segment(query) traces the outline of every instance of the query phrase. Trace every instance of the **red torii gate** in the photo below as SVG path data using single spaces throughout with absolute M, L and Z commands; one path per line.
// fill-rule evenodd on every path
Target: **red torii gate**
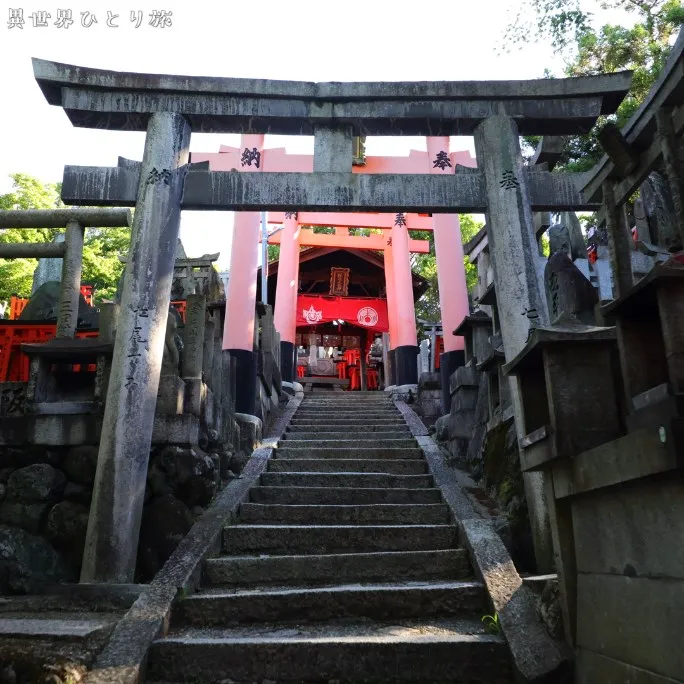
M 288 361 L 294 353 L 299 252 L 302 236 L 300 225 L 328 225 L 344 227 L 380 228 L 391 231 L 390 237 L 383 235 L 390 332 L 393 366 L 397 370 L 394 380 L 398 385 L 417 382 L 416 355 L 418 351 L 410 263 L 411 242 L 408 236 L 409 229 L 434 231 L 442 321 L 445 330 L 454 330 L 469 312 L 459 221 L 457 214 L 439 214 L 429 217 L 403 213 L 389 214 L 318 212 L 289 213 L 273 212 L 268 221 L 283 223 L 284 229 L 274 242 L 281 244 L 274 324 L 281 336 L 284 380 L 293 380 L 293 364 Z M 252 353 L 256 291 L 260 216 L 258 212 L 238 212 L 235 217 L 229 281 L 226 296 L 226 320 L 231 322 L 224 327 L 223 348 L 245 356 Z M 314 169 L 313 155 L 288 155 L 284 148 L 264 149 L 264 135 L 242 135 L 240 148 L 221 146 L 218 153 L 191 153 L 191 163 L 208 162 L 212 171 L 240 171 L 244 172 L 281 171 L 311 173 Z M 365 157 L 365 164 L 352 166 L 353 173 L 454 173 L 456 165 L 475 167 L 475 161 L 468 151 L 449 152 L 449 137 L 427 137 L 427 153 L 413 150 L 405 157 Z M 450 373 L 463 362 L 463 338 L 446 334 L 444 358 L 440 364 L 444 373 Z M 336 241 L 345 242 L 354 236 L 339 235 Z M 324 243 L 333 247 L 333 240 Z

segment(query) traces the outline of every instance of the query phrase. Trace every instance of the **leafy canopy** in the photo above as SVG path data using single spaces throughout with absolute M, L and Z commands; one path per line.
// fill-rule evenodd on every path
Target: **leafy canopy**
M 599 4 L 601 8 L 622 11 L 625 19 L 624 24 L 605 24 L 597 27 L 594 14 L 583 9 L 585 4 L 579 0 L 524 0 L 514 21 L 505 32 L 505 42 L 508 48 L 535 40 L 549 40 L 554 49 L 565 61 L 564 76 L 589 76 L 628 70 L 634 71 L 632 88 L 614 116 L 608 117 L 621 128 L 642 102 L 661 72 L 677 33 L 684 22 L 684 9 L 679 0 L 605 0 Z M 581 171 L 591 168 L 603 154 L 593 131 L 591 135 L 568 138 L 561 166 L 568 170 Z M 597 124 L 596 131 L 607 121 L 606 117 L 602 117 Z M 526 138 L 529 145 L 535 145 L 538 139 Z M 552 75 L 546 69 L 545 76 Z

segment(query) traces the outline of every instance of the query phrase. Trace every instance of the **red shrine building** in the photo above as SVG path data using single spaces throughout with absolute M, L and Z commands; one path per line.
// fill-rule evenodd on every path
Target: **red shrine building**
M 331 384 L 354 389 L 380 389 L 383 385 L 390 384 L 391 369 L 387 367 L 386 341 L 383 355 L 383 335 L 390 330 L 384 255 L 380 252 L 358 249 L 327 247 L 310 247 L 300 251 L 297 289 L 295 351 L 297 377 L 311 384 Z M 268 301 L 277 303 L 277 285 L 279 262 L 275 261 L 268 264 Z M 417 301 L 428 288 L 428 281 L 412 271 L 413 300 Z M 258 278 L 257 300 L 261 299 L 261 278 Z

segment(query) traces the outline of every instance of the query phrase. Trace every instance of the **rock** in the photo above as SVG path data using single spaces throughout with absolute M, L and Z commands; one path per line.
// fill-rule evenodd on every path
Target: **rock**
M 443 416 L 438 419 L 435 424 L 435 438 L 437 442 L 447 442 L 449 435 L 449 415 Z
M 92 499 L 92 488 L 84 485 L 68 482 L 63 492 L 63 496 L 65 499 L 72 500 L 85 505 L 89 507 Z
M 539 615 L 546 629 L 551 636 L 559 640 L 563 638 L 563 628 L 559 589 L 557 580 L 549 580 L 545 585 L 540 598 L 538 609 Z
M 62 501 L 52 507 L 48 515 L 46 530 L 46 535 L 56 547 L 78 545 L 83 546 L 88 522 L 89 510 L 85 505 L 70 501 Z
M 70 448 L 64 460 L 63 468 L 69 478 L 75 482 L 85 485 L 93 485 L 96 471 L 98 454 L 98 447 L 93 445 L 82 445 Z
M 39 533 L 43 527 L 45 521 L 51 504 L 46 502 L 26 503 L 5 500 L 0 506 L 0 524 L 15 526 L 23 529 L 33 534 Z
M 23 530 L 0 525 L 0 593 L 38 593 L 44 585 L 70 581 L 74 578 L 68 572 L 60 556 L 47 540 L 29 534 Z
M 0 483 L 6 484 L 8 482 L 10 475 L 14 472 L 15 468 L 4 468 L 0 469 Z
M 19 316 L 19 320 L 28 321 L 41 321 L 56 320 L 58 314 L 60 287 L 60 282 L 54 281 L 46 281 L 31 296 L 29 302 Z M 97 309 L 87 304 L 84 296 L 79 295 L 78 319 L 77 323 L 79 327 L 97 327 L 98 315 Z
M 16 470 L 9 478 L 7 485 L 7 499 L 27 503 L 54 500 L 63 490 L 66 484 L 66 478 L 62 472 L 47 464 L 42 463 L 28 466 Z
M 138 567 L 142 580 L 149 580 L 155 575 L 193 525 L 193 517 L 187 506 L 172 495 L 166 495 L 154 498 L 143 510 L 143 514 L 140 535 Z
M 0 484 L 0 501 L 2 501 L 5 497 L 7 488 L 5 484 Z
M 178 489 L 176 493 L 179 499 L 183 501 L 188 507 L 198 506 L 207 507 L 212 500 L 217 490 L 217 484 L 215 480 L 207 477 L 193 477 Z

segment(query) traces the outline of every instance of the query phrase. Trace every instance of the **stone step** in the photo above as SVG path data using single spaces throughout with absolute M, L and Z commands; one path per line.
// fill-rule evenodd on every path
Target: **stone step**
M 276 505 L 246 503 L 240 506 L 239 520 L 240 524 L 268 524 L 274 522 L 278 524 L 356 525 L 367 524 L 447 524 L 451 521 L 447 504 L 380 504 L 358 505 Z
M 243 556 L 223 556 L 206 559 L 204 569 L 204 585 L 253 585 L 259 583 L 313 583 L 412 580 L 466 579 L 473 576 L 466 549 L 448 549 L 442 550 L 331 554 L 319 555 Z
M 361 433 L 371 431 L 374 429 L 382 431 L 396 427 L 407 427 L 405 420 L 401 417 L 388 419 L 362 419 L 352 422 L 342 419 L 324 419 L 298 418 L 294 416 L 289 426 L 305 426 L 307 431 L 314 430 L 347 430 L 351 433 Z
M 309 680 L 320 682 L 339 680 L 344 682 L 372 680 L 375 684 L 402 681 L 442 681 L 487 684 L 508 684 L 512 681 L 508 648 L 502 636 L 485 634 L 478 619 L 437 618 L 419 620 L 398 620 L 386 623 L 364 621 L 352 622 L 302 624 L 295 627 L 279 625 L 259 625 L 230 628 L 208 628 L 186 627 L 152 643 L 148 661 L 148 680 L 174 682 L 219 682 L 229 676 L 232 681 L 259 682 L 265 680 L 303 682 Z
M 391 408 L 396 409 L 396 405 L 390 400 L 371 400 L 360 398 L 356 400 L 335 401 L 329 400 L 321 400 L 313 401 L 305 400 L 300 404 L 300 408 L 316 407 L 327 408 L 356 408 L 360 406 L 372 407 Z
M 104 613 L 100 614 L 87 613 L 79 614 L 75 613 L 67 614 L 46 612 L 47 613 L 18 613 L 3 616 L 0 620 L 0 645 L 3 639 L 50 640 L 80 642 L 109 630 L 116 624 L 121 615 Z
M 380 419 L 394 419 L 401 418 L 401 414 L 396 411 L 379 411 L 368 409 L 359 409 L 358 411 L 352 412 L 309 410 L 304 411 L 298 410 L 295 415 L 297 419 L 311 418 L 317 420 L 343 420 L 351 426 L 358 420 L 362 420 L 366 421 Z
M 481 582 L 408 582 L 359 585 L 355 584 L 340 584 L 324 587 L 259 587 L 207 590 L 190 596 L 179 602 L 174 610 L 173 625 L 222 626 L 239 623 L 268 622 L 317 622 L 347 618 L 367 618 L 378 620 L 442 617 L 477 613 L 481 615 L 485 607 L 485 592 Z
M 354 505 L 377 504 L 430 504 L 442 502 L 441 490 L 434 488 L 363 488 L 355 489 L 347 487 L 293 487 L 271 486 L 257 486 L 250 489 L 250 501 L 255 503 L 293 505 Z
M 232 554 L 256 552 L 288 554 L 299 553 L 311 554 L 380 551 L 411 551 L 456 548 L 458 544 L 458 527 L 451 525 L 355 526 L 323 526 L 319 525 L 303 526 L 273 525 L 234 525 L 223 528 L 223 551 Z
M 396 427 L 390 431 L 374 431 L 370 432 L 364 431 L 345 432 L 337 431 L 307 431 L 298 430 L 292 431 L 288 431 L 280 442 L 281 446 L 297 440 L 307 441 L 312 440 L 323 440 L 356 441 L 360 439 L 371 441 L 381 440 L 408 439 L 412 440 L 412 445 L 415 445 L 415 440 L 407 427 L 403 428 Z
M 267 467 L 267 472 L 293 473 L 297 472 L 314 473 L 375 473 L 409 475 L 425 474 L 428 470 L 426 461 L 415 457 L 407 459 L 397 458 L 334 458 L 327 452 L 323 452 L 326 457 L 309 458 L 297 457 L 291 458 L 293 453 L 290 449 L 286 450 L 287 457 L 280 457 L 270 460 Z M 315 455 L 313 450 L 300 450 L 304 453 Z M 345 450 L 339 449 L 340 455 L 349 455 Z
M 387 422 L 377 423 L 373 422 L 360 428 L 356 427 L 352 428 L 345 423 L 335 426 L 326 427 L 315 423 L 303 424 L 291 423 L 288 427 L 286 435 L 287 438 L 292 437 L 297 433 L 316 434 L 326 434 L 330 432 L 334 434 L 339 434 L 344 429 L 343 434 L 350 436 L 368 435 L 378 433 L 407 434 L 411 434 L 406 422 L 402 419 L 388 423 Z
M 341 446 L 330 447 L 303 446 L 288 444 L 276 449 L 276 460 L 285 459 L 354 459 L 358 460 L 377 459 L 396 459 L 423 460 L 423 451 L 418 446 L 408 447 L 395 447 L 391 446 L 370 448 Z
M 264 486 L 281 487 L 337 487 L 364 488 L 430 488 L 434 486 L 432 475 L 400 475 L 369 473 L 272 473 L 266 472 L 261 475 L 260 484 Z
M 411 437 L 403 438 L 381 439 L 382 438 L 365 439 L 356 439 L 347 435 L 345 439 L 329 439 L 325 437 L 307 439 L 287 440 L 287 444 L 283 443 L 282 448 L 292 449 L 301 448 L 312 448 L 323 449 L 327 448 L 340 449 L 351 447 L 358 450 L 369 449 L 390 448 L 405 449 L 417 448 L 416 439 Z

